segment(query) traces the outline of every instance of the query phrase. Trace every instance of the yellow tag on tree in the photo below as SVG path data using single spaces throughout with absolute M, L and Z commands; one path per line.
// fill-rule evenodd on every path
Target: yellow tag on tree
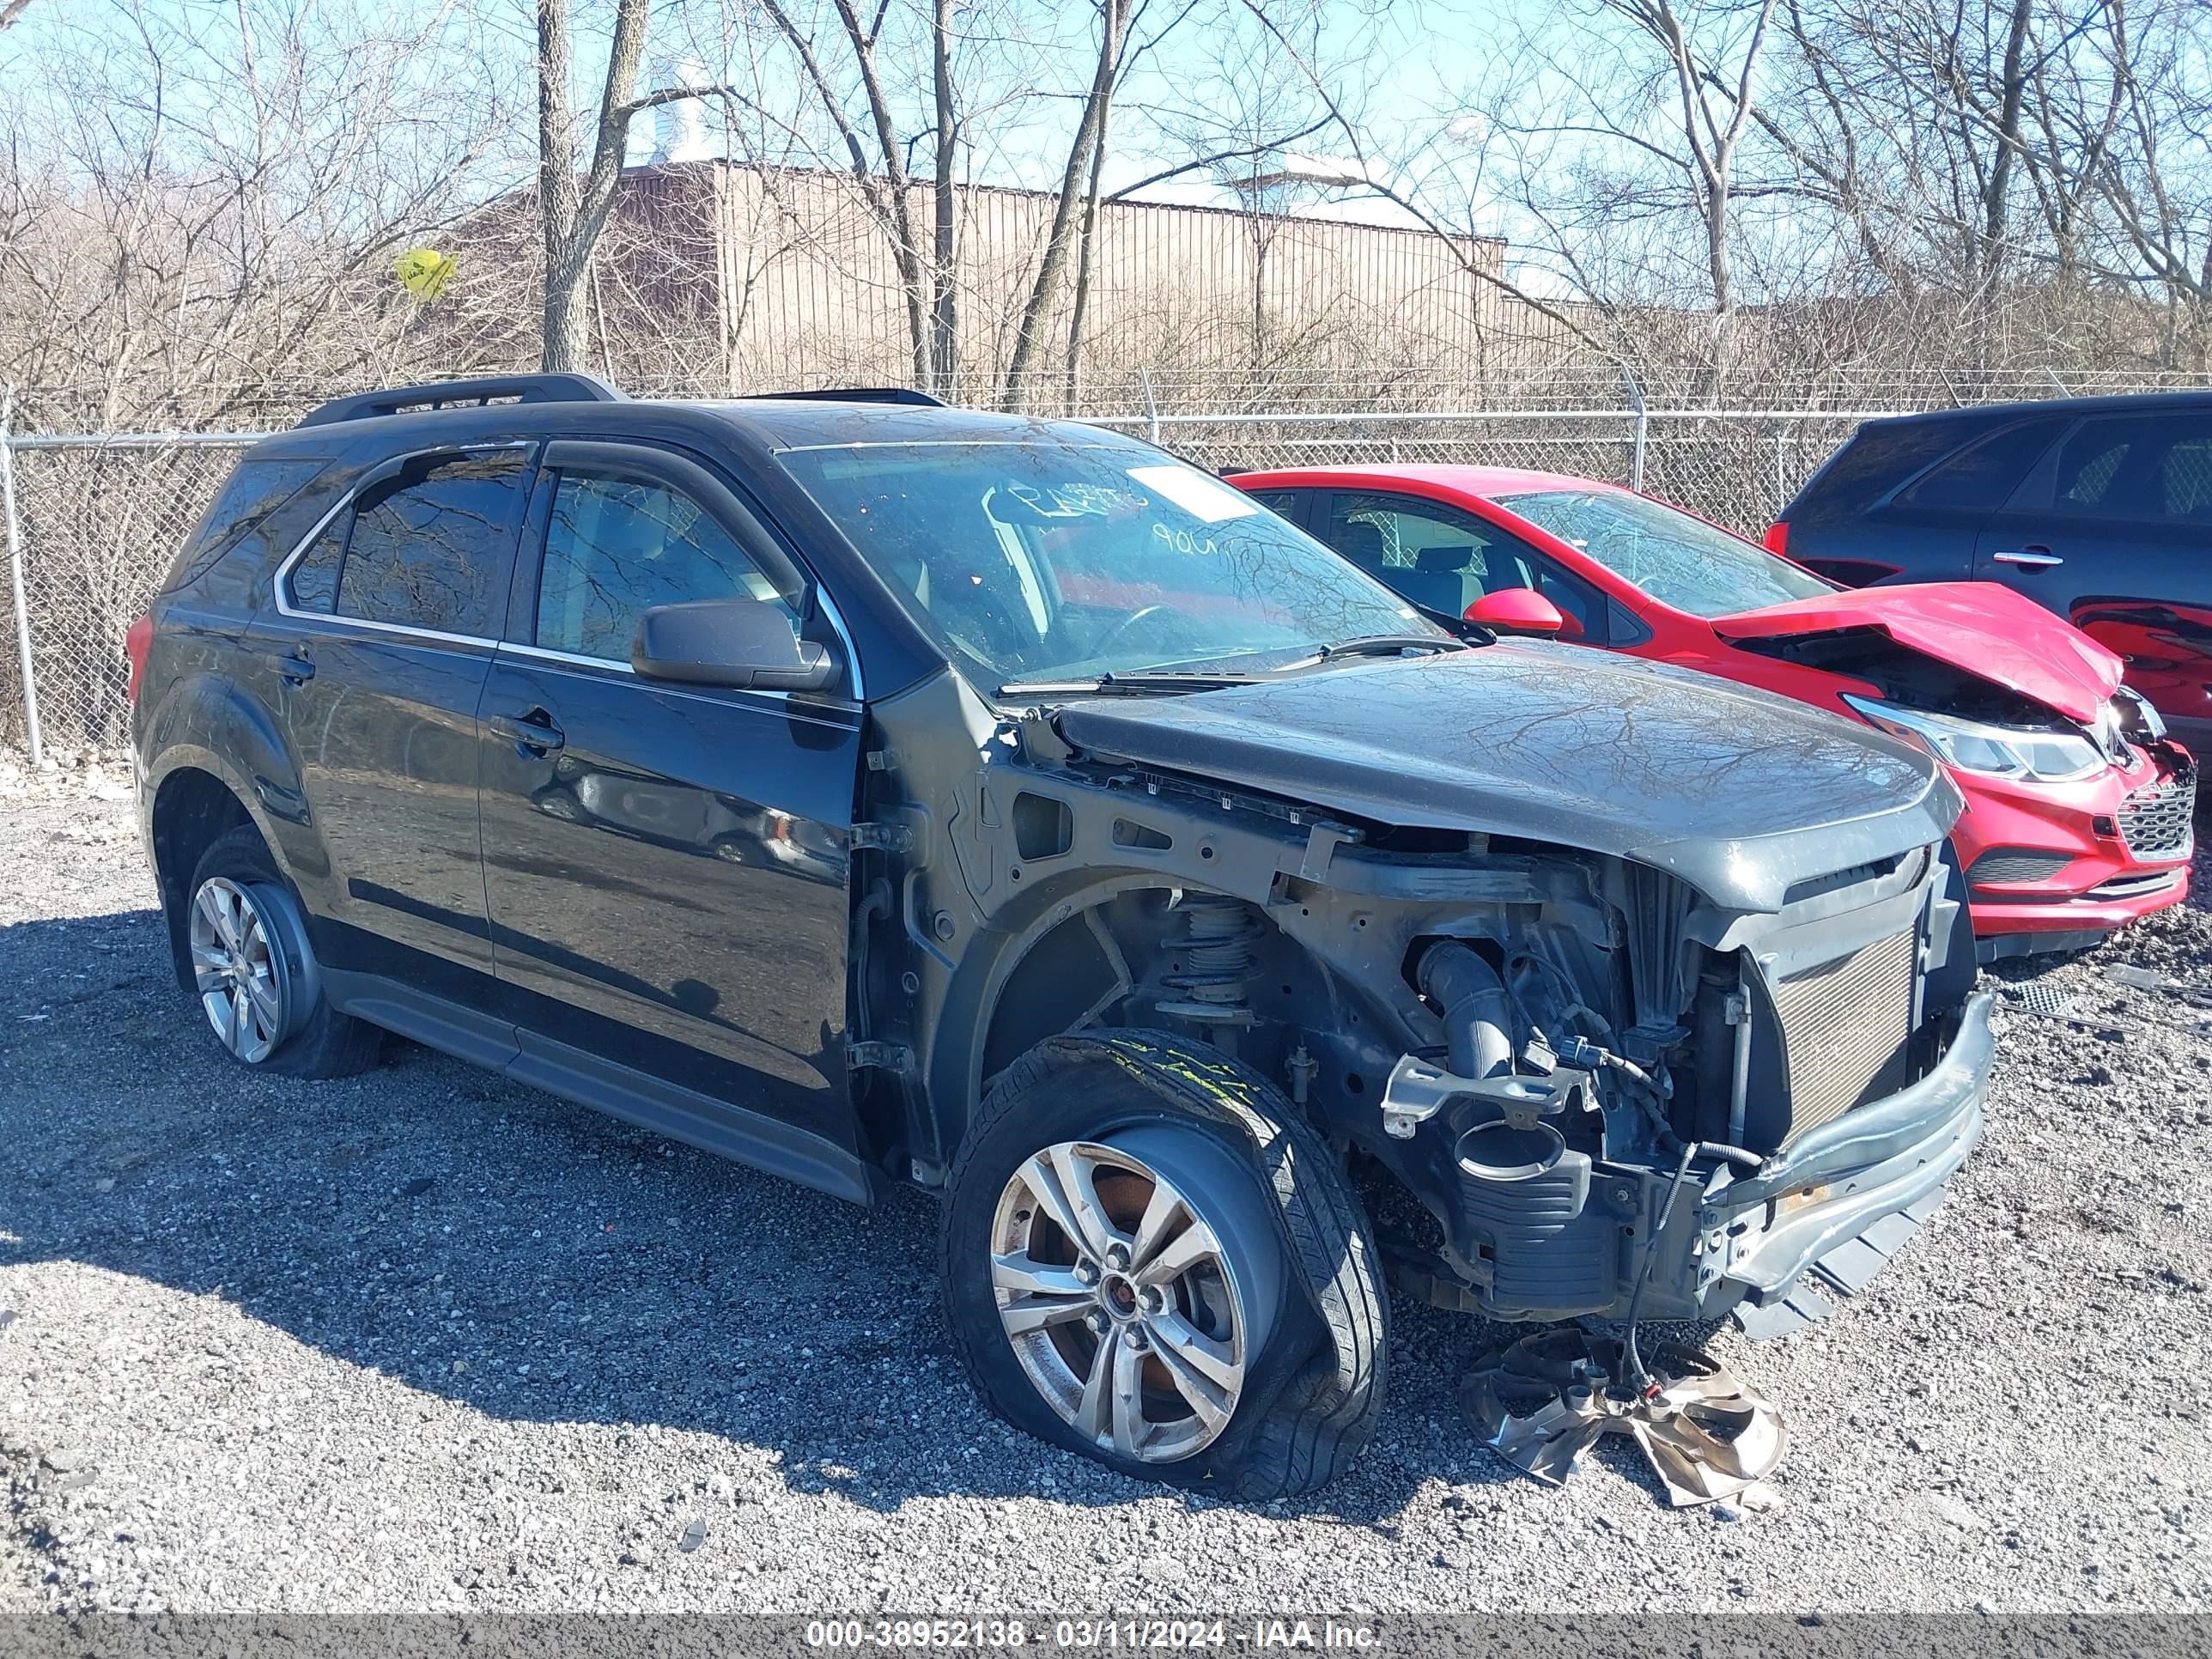
M 417 301 L 426 304 L 437 300 L 454 272 L 457 263 L 455 257 L 428 248 L 416 248 L 400 256 L 394 265 L 399 283 Z

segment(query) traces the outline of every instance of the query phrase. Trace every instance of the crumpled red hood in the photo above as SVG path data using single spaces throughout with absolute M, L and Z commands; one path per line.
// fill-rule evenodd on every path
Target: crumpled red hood
M 1894 586 L 1850 590 L 1715 618 L 1712 625 L 1720 635 L 1731 640 L 1786 638 L 1863 628 L 1880 630 L 1900 645 L 2026 696 L 2080 723 L 2091 724 L 2122 683 L 2123 659 L 2065 621 L 2001 584 L 1975 581 Z

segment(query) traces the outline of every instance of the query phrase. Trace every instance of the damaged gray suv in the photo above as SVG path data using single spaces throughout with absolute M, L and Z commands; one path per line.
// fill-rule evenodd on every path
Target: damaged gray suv
M 1506 1321 L 1739 1320 L 1771 1333 L 1823 1313 L 1904 1243 L 1978 1137 L 1992 1046 L 1960 884 L 1944 842 L 1959 798 L 1925 757 L 1835 718 L 1732 685 L 1625 659 L 1446 629 L 1249 499 L 1150 447 L 1083 427 L 946 410 L 904 394 L 674 404 L 633 401 L 583 377 L 520 377 L 348 398 L 250 452 L 132 638 L 140 802 L 179 972 L 217 1041 L 245 1066 L 310 1077 L 365 1066 L 390 1030 L 633 1121 L 861 1202 L 902 1178 L 942 1192 L 942 1269 L 953 1342 L 984 1399 L 1021 1428 L 1127 1472 L 1261 1498 L 1327 1482 L 1373 1431 L 1385 1393 L 1386 1290 Z

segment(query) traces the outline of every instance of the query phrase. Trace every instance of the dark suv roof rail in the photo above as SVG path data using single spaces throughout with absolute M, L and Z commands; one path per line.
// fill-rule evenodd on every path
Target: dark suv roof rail
M 361 393 L 332 400 L 313 410 L 297 424 L 304 428 L 389 416 L 404 411 L 483 405 L 499 400 L 523 403 L 606 402 L 626 400 L 626 394 L 596 376 L 575 372 L 501 375 L 439 382 Z
M 799 390 L 744 393 L 747 398 L 791 400 L 811 400 L 887 404 L 926 407 L 950 407 L 944 400 L 915 388 L 878 386 Z

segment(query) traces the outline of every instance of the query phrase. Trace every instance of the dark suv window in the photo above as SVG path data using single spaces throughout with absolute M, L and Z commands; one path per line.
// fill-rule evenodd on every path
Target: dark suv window
M 506 573 L 519 514 L 525 457 L 517 450 L 446 459 L 374 488 L 358 501 L 337 586 L 336 612 L 343 617 L 481 638 L 492 633 L 492 600 Z
M 161 592 L 173 592 L 198 579 L 258 531 L 265 520 L 289 500 L 327 463 L 322 458 L 287 459 L 249 459 L 240 462 L 200 521 L 162 583 Z M 258 566 L 264 556 L 258 544 L 252 562 Z
M 336 516 L 291 568 L 286 583 L 289 605 L 298 611 L 476 638 L 492 635 L 494 599 L 505 584 L 523 502 L 526 456 L 518 449 L 428 459 L 364 490 L 348 511 Z
M 634 478 L 568 473 L 560 478 L 548 527 L 538 591 L 535 642 L 538 647 L 608 660 L 627 661 L 640 617 L 649 608 L 695 600 L 750 597 L 784 607 L 796 631 L 799 621 L 773 585 L 723 526 L 687 494 L 670 485 Z
M 2212 409 L 2200 413 L 2100 418 L 2085 421 L 2062 444 L 2053 463 L 2011 503 L 2014 507 L 2047 507 L 2055 513 L 2147 520 L 2164 520 L 2197 524 L 2212 521 Z
M 2064 420 L 2047 419 L 2021 422 L 1980 440 L 1936 467 L 1909 491 L 1906 499 L 1915 507 L 1987 512 L 1999 507 L 2064 428 Z

